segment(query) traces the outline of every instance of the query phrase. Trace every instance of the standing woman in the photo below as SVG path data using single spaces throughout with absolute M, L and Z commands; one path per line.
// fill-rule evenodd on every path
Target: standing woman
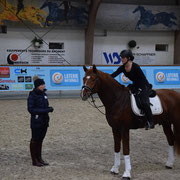
M 42 151 L 42 144 L 46 134 L 48 126 L 49 126 L 49 117 L 48 113 L 51 112 L 53 112 L 53 108 L 51 107 L 49 107 L 49 105 L 46 93 L 44 92 L 46 91 L 45 87 L 45 83 L 43 79 L 39 79 L 39 78 L 35 76 L 33 80 L 34 80 L 34 86 L 35 88 L 29 93 L 28 102 L 28 110 L 31 115 L 31 123 L 30 121 L 32 135 L 30 143 L 30 150 L 32 161 L 32 165 L 35 166 L 42 166 L 49 165 L 48 163 L 43 160 L 41 155 Z
M 131 51 L 132 50 L 125 50 L 121 51 L 120 55 L 123 65 L 122 65 L 113 73 L 111 75 L 113 78 L 117 76 L 121 73 L 123 72 L 125 75 L 125 76 L 129 78 L 133 83 L 131 86 L 132 87 L 133 85 L 133 89 L 134 89 L 139 92 L 139 96 L 141 101 L 141 104 L 145 113 L 147 120 L 146 130 L 147 129 L 153 129 L 154 127 L 154 123 L 152 115 L 152 112 L 150 107 L 149 96 L 152 90 L 152 85 L 150 85 L 144 74 L 139 65 L 133 62 L 134 57 Z

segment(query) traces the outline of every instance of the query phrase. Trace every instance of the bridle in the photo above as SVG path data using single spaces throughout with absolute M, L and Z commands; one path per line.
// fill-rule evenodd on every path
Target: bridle
M 89 91 L 90 91 L 90 96 L 94 94 L 94 92 L 93 92 L 97 85 L 97 83 L 99 79 L 99 78 L 96 74 L 96 78 L 94 79 L 95 83 L 93 87 L 91 89 L 89 86 L 85 85 L 83 85 L 81 90 L 84 88 L 85 89 Z
M 93 92 L 97 85 L 99 78 L 96 74 L 96 79 L 93 80 L 96 81 L 93 87 L 91 89 L 89 86 L 85 85 L 82 86 L 82 90 L 84 88 L 85 89 L 89 91 L 90 91 L 91 102 L 88 101 L 91 106 L 95 108 L 101 113 L 104 115 L 106 114 L 104 113 L 100 110 L 99 109 L 100 107 L 104 107 L 104 105 L 98 106 L 95 104 L 95 101 L 93 96 L 94 92 Z M 93 106 L 92 104 L 93 102 Z

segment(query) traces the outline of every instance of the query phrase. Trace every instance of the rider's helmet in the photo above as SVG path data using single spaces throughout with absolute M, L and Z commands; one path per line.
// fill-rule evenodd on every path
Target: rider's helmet
M 131 50 L 123 50 L 122 52 L 121 50 L 120 57 L 125 58 L 125 57 L 130 60 L 133 61 L 134 59 L 134 57 Z

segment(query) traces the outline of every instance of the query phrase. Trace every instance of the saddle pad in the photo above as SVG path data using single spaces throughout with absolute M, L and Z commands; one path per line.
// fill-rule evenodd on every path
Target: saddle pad
M 150 105 L 151 110 L 153 115 L 160 115 L 163 111 L 162 104 L 161 106 L 160 97 L 159 99 L 158 95 L 154 96 L 156 97 L 150 98 L 150 103 L 153 105 Z M 132 93 L 131 96 L 131 107 L 134 113 L 135 114 L 139 116 L 143 116 L 145 115 L 140 113 L 141 111 L 137 106 L 134 95 Z

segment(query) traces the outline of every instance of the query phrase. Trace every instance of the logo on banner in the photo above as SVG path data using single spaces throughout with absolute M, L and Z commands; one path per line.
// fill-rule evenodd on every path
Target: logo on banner
M 180 71 L 177 69 L 156 69 L 158 70 L 154 70 L 154 71 L 155 84 L 161 84 L 165 85 L 163 84 L 172 85 L 179 85 L 180 83 Z
M 10 53 L 7 58 L 8 65 L 9 64 L 14 64 L 18 59 L 19 58 L 17 54 L 13 53 Z
M 51 70 L 51 85 L 54 86 L 60 86 L 58 85 L 65 86 L 79 86 L 80 84 L 80 71 L 78 70 Z
M 10 68 L 8 67 L 0 67 L 0 78 L 9 78 L 10 76 Z
M 23 84 L 12 84 L 11 86 L 12 90 L 23 90 L 24 89 Z
M 121 63 L 121 59 L 118 53 L 116 52 L 111 53 L 107 54 L 106 52 L 103 52 L 103 55 L 105 59 L 107 64 L 120 64 Z
M 27 69 L 16 69 L 14 70 L 15 74 L 21 74 L 25 73 L 26 74 L 27 73 Z
M 25 89 L 29 90 L 33 89 L 33 84 L 25 84 Z
M 0 90 L 9 90 L 9 85 L 4 84 L 0 84 Z
M 122 72 L 121 76 L 121 80 L 124 82 L 122 83 L 129 83 L 130 82 L 129 78 L 127 78 Z
M 8 53 L 7 60 L 8 64 L 27 64 L 30 62 L 26 61 L 21 61 L 21 59 L 19 55 L 15 53 L 10 53 L 9 55 Z
M 158 72 L 156 75 L 156 80 L 161 83 L 165 81 L 165 74 L 162 72 Z
M 61 73 L 57 72 L 56 72 L 52 75 L 52 79 L 54 83 L 58 84 L 62 83 L 63 79 L 63 75 Z

